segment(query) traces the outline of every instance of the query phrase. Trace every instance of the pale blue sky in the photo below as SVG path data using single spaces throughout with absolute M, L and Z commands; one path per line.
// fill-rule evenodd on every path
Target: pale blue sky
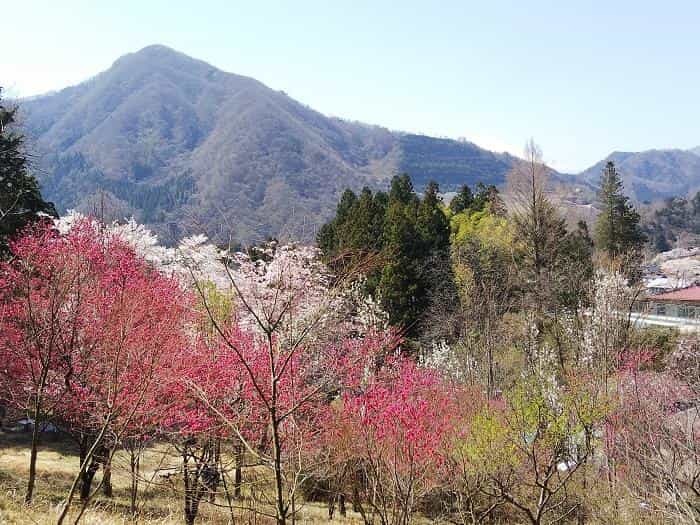
M 589 1 L 393 1 L 229 1 L 187 0 L 53 1 L 6 0 L 0 10 L 3 22 L 0 82 L 14 95 L 27 96 L 74 84 L 107 68 L 118 56 L 155 43 L 165 44 L 225 70 L 251 76 L 324 113 L 405 130 L 441 136 L 464 137 L 488 148 L 519 153 L 528 137 L 534 137 L 544 150 L 545 158 L 558 169 L 576 171 L 587 167 L 612 151 L 671 147 L 686 148 L 700 145 L 700 1 L 593 0 Z

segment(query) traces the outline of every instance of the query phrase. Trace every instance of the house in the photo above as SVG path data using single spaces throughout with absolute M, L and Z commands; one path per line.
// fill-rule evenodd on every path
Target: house
M 668 277 L 662 275 L 658 275 L 645 280 L 645 287 L 648 294 L 654 295 L 669 292 L 674 290 L 686 288 L 696 283 L 688 279 Z
M 700 331 L 700 286 L 695 285 L 685 288 L 648 296 L 638 305 L 631 317 L 636 324 L 644 326 L 658 326 L 676 328 L 683 332 L 689 332 Z
M 694 285 L 689 287 L 653 295 L 646 298 L 647 312 L 652 315 L 666 316 L 671 317 L 694 319 L 700 319 L 700 286 Z

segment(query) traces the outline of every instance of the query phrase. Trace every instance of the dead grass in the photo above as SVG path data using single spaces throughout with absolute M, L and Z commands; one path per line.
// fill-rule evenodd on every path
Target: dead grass
M 0 432 L 0 524 L 27 525 L 46 525 L 55 523 L 59 506 L 66 496 L 79 466 L 77 449 L 67 440 L 46 441 L 41 445 L 38 458 L 36 491 L 34 502 L 29 506 L 24 505 L 23 498 L 28 473 L 29 451 L 29 436 L 25 434 L 11 434 Z M 121 451 L 114 457 L 112 479 L 114 491 L 113 498 L 106 498 L 100 494 L 85 513 L 80 523 L 91 525 L 116 525 L 140 523 L 163 525 L 183 524 L 182 495 L 176 482 L 164 480 L 160 475 L 162 469 L 175 468 L 177 460 L 172 450 L 165 445 L 158 445 L 146 451 L 142 460 L 141 472 L 143 480 L 139 501 L 142 509 L 136 518 L 131 516 L 129 508 L 129 492 L 130 480 L 128 455 Z M 349 512 L 348 518 L 328 521 L 326 505 L 318 503 L 303 503 L 296 523 L 301 524 L 321 523 L 353 525 L 362 523 L 360 517 Z M 198 523 L 222 525 L 230 522 L 229 510 L 225 506 L 225 500 L 222 496 L 213 504 L 202 502 Z M 239 510 L 236 523 L 267 524 L 273 521 Z M 74 508 L 69 515 L 68 523 L 73 523 L 78 509 Z M 99 473 L 95 483 L 100 482 Z

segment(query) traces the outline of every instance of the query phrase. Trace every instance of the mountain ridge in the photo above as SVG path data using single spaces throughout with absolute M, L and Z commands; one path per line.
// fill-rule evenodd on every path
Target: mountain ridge
M 689 150 L 675 149 L 652 149 L 639 152 L 632 152 L 614 151 L 605 158 L 575 176 L 579 180 L 595 184 L 605 164 L 609 161 L 615 162 L 616 167 L 622 178 L 626 192 L 630 197 L 639 202 L 651 202 L 672 197 L 690 195 L 700 190 L 700 155 Z
M 217 240 L 257 241 L 271 235 L 311 240 L 317 227 L 330 217 L 340 194 L 345 188 L 385 188 L 393 174 L 408 172 L 419 190 L 430 180 L 438 181 L 443 191 L 453 191 L 463 184 L 504 184 L 508 172 L 519 159 L 507 153 L 492 152 L 467 141 L 409 133 L 325 115 L 251 77 L 231 73 L 157 43 L 116 59 L 110 68 L 77 85 L 21 101 L 27 132 L 36 150 L 38 179 L 47 198 L 56 202 L 60 211 L 72 208 L 103 213 L 110 219 L 131 215 L 153 227 L 169 242 L 184 234 L 203 230 Z M 615 160 L 630 197 L 641 203 L 700 190 L 700 147 L 690 150 L 652 150 L 641 152 L 615 152 L 577 175 L 553 173 L 556 184 L 575 187 L 575 201 L 592 201 L 604 162 Z
M 213 237 L 223 237 L 227 228 L 237 240 L 254 240 L 285 233 L 305 240 L 313 237 L 313 230 L 329 217 L 343 188 L 385 187 L 394 173 L 409 171 L 419 188 L 433 177 L 448 191 L 463 183 L 502 183 L 515 158 L 485 150 L 472 143 L 392 131 L 382 127 L 328 117 L 250 77 L 229 73 L 160 44 L 118 58 L 111 67 L 85 82 L 22 103 L 27 130 L 36 145 L 41 163 L 38 176 L 47 197 L 56 201 L 60 209 L 96 207 L 96 201 L 103 202 L 106 193 L 116 215 L 132 213 L 172 238 L 194 229 L 206 229 Z

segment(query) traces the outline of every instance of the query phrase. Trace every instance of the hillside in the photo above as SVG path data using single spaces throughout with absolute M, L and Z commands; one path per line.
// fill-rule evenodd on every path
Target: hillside
M 313 237 L 316 227 L 328 217 L 344 187 L 385 186 L 392 175 L 405 171 L 411 174 L 418 187 L 434 178 L 448 191 L 465 182 L 502 183 L 514 157 L 492 153 L 470 143 L 392 132 L 383 128 L 329 118 L 251 78 L 228 73 L 163 46 L 151 46 L 118 59 L 110 69 L 79 85 L 22 102 L 27 132 L 32 140 L 38 161 L 37 172 L 44 194 L 56 203 L 60 211 L 75 207 L 85 210 L 101 210 L 114 218 L 133 214 L 171 240 L 191 231 L 206 231 L 223 241 L 230 235 L 241 241 L 258 240 L 270 234 L 306 239 Z
M 622 176 L 626 191 L 634 199 L 640 202 L 653 201 L 675 196 L 685 196 L 696 193 L 700 188 L 700 156 L 689 151 L 677 149 L 673 150 L 651 150 L 640 152 L 615 152 L 578 175 L 579 179 L 592 184 L 597 184 L 602 170 L 606 162 L 613 160 Z

